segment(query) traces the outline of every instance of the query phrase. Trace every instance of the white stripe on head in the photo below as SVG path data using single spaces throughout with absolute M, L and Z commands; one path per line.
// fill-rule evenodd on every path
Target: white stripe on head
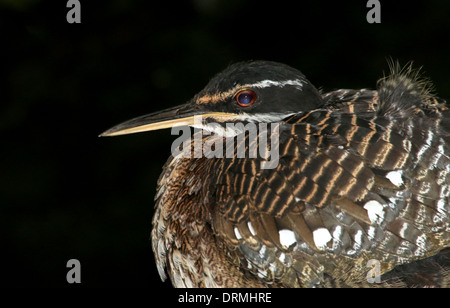
M 287 85 L 293 86 L 300 90 L 302 89 L 304 82 L 299 79 L 295 79 L 293 80 L 278 81 L 268 80 L 263 80 L 259 82 L 253 84 L 245 85 L 248 87 L 260 88 L 264 88 L 274 86 L 280 87 L 289 86 Z
M 258 88 L 260 89 L 269 87 L 274 86 L 282 88 L 286 86 L 294 86 L 297 90 L 302 90 L 303 86 L 306 81 L 299 79 L 294 79 L 292 80 L 277 81 L 269 80 L 264 80 L 251 84 L 239 84 L 235 82 L 232 88 L 224 92 L 218 92 L 214 93 L 206 94 L 200 97 L 196 100 L 196 104 L 216 103 L 224 100 L 231 97 L 236 94 L 239 90 L 251 88 Z

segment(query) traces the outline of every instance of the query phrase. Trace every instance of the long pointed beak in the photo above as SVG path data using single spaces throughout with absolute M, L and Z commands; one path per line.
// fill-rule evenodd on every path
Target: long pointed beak
M 192 103 L 188 103 L 183 105 L 178 106 L 167 109 L 150 114 L 142 116 L 126 121 L 111 128 L 99 135 L 100 137 L 107 136 L 113 136 L 129 134 L 149 131 L 180 126 L 193 126 L 195 124 L 195 116 L 201 116 L 225 119 L 232 118 L 234 114 L 219 112 L 202 112 L 194 109 Z

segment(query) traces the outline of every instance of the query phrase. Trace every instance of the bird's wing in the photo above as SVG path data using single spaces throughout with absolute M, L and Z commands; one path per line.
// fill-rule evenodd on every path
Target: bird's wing
M 213 208 L 212 226 L 220 240 L 224 242 L 230 251 L 238 251 L 240 266 L 268 283 L 277 282 L 287 286 L 313 286 L 322 283 L 328 275 L 351 285 L 366 281 L 369 262 L 372 258 L 379 262 L 381 275 L 399 264 L 431 256 L 449 243 L 450 196 L 450 117 L 446 108 L 429 104 L 429 110 L 413 106 L 405 111 L 386 108 L 377 112 L 372 93 L 360 101 L 364 108 L 352 99 L 346 100 L 344 95 L 337 105 L 289 118 L 279 126 L 279 161 L 274 169 L 262 169 L 260 156 L 253 159 L 233 157 L 235 158 L 210 160 L 209 172 L 215 175 L 204 193 Z M 235 142 L 235 154 L 240 145 Z

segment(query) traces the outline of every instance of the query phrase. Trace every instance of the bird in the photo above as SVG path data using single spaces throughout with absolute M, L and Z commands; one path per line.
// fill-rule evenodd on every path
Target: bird
M 114 136 L 168 128 L 187 129 L 187 136 L 175 146 L 159 177 L 155 198 L 155 212 L 152 223 L 151 240 L 157 268 L 162 281 L 170 278 L 173 287 L 280 288 L 365 287 L 450 287 L 450 112 L 445 100 L 436 96 L 431 81 L 410 63 L 403 67 L 397 62 L 389 61 L 389 73 L 377 81 L 375 89 L 340 89 L 327 92 L 317 88 L 297 69 L 282 63 L 262 60 L 253 60 L 234 63 L 213 77 L 202 90 L 185 104 L 128 120 L 104 132 L 101 136 Z

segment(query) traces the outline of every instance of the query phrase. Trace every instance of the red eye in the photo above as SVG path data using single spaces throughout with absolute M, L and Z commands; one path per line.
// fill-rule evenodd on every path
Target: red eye
M 256 95 L 253 91 L 249 90 L 242 90 L 238 92 L 235 97 L 237 102 L 239 106 L 244 107 L 248 107 L 254 104 L 256 100 Z

